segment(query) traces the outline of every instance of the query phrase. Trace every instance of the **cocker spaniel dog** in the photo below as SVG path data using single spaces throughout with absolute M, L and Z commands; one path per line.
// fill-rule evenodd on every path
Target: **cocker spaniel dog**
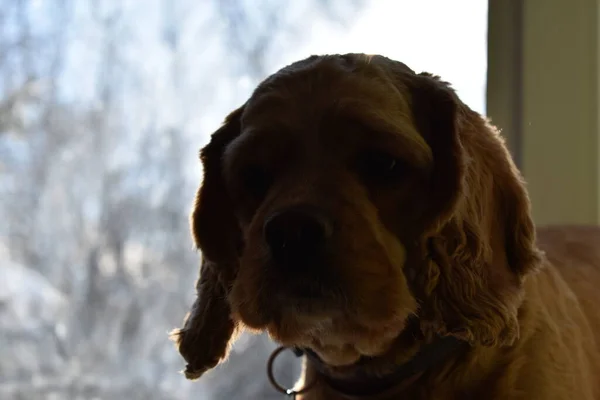
M 600 399 L 600 231 L 592 227 L 548 228 L 535 231 L 525 185 L 496 129 L 461 101 L 447 83 L 428 73 L 417 74 L 404 64 L 378 55 L 348 54 L 313 56 L 287 66 L 262 82 L 244 105 L 232 112 L 200 153 L 205 173 L 191 217 L 193 237 L 203 256 L 197 298 L 181 329 L 172 334 L 187 364 L 185 375 L 194 380 L 226 358 L 231 339 L 242 329 L 265 331 L 277 342 L 305 354 L 305 368 L 296 397 L 306 400 L 329 399 Z

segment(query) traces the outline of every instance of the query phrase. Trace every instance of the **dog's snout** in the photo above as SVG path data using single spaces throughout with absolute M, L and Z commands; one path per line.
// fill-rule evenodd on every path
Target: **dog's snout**
M 287 265 L 293 265 L 304 264 L 320 256 L 332 231 L 332 225 L 329 219 L 321 212 L 315 208 L 296 206 L 278 212 L 269 217 L 264 224 L 264 235 L 272 256 L 276 262 Z

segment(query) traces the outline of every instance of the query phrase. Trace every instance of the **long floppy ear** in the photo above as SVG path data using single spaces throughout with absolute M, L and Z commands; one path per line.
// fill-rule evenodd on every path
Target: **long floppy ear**
M 474 344 L 501 345 L 513 343 L 519 337 L 518 309 L 522 301 L 522 283 L 525 276 L 539 267 L 542 255 L 535 245 L 535 228 L 530 215 L 530 203 L 521 177 L 496 129 L 461 102 L 448 84 L 429 74 L 414 74 L 401 64 L 395 75 L 410 94 L 415 123 L 432 150 L 434 164 L 427 192 L 428 202 L 427 219 L 422 221 L 422 235 L 416 251 L 419 267 L 412 286 L 419 301 L 421 326 L 425 334 L 453 335 Z
M 221 159 L 226 146 L 240 133 L 240 119 L 244 107 L 240 107 L 227 117 L 223 126 L 212 135 L 210 143 L 202 149 L 200 157 L 204 168 L 204 179 L 197 193 L 194 207 L 191 217 L 191 228 L 196 246 L 201 250 L 203 259 L 199 279 L 196 286 L 197 297 L 190 311 L 186 316 L 183 328 L 175 330 L 172 335 L 182 356 L 187 362 L 185 374 L 188 379 L 196 379 L 227 357 L 229 345 L 238 327 L 236 322 L 232 317 L 227 295 L 235 275 L 241 235 L 222 176 Z

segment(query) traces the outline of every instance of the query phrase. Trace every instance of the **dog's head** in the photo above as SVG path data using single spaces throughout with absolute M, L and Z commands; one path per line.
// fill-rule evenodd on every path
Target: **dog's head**
M 521 301 L 521 281 L 539 262 L 527 196 L 519 175 L 496 131 L 463 104 L 447 84 L 428 74 L 417 74 L 401 63 L 380 56 L 352 55 L 314 56 L 284 68 L 261 83 L 244 106 L 233 112 L 202 151 L 204 182 L 199 189 L 191 220 L 193 235 L 204 259 L 198 288 L 199 296 L 184 326 L 176 335 L 180 350 L 188 362 L 188 376 L 196 377 L 225 357 L 228 343 L 238 326 L 265 331 L 282 344 L 312 348 L 330 365 L 351 364 L 362 355 L 374 356 L 383 353 L 406 326 L 407 318 L 418 319 L 422 334 L 454 335 L 475 344 L 491 345 L 511 343 L 518 335 L 517 309 Z

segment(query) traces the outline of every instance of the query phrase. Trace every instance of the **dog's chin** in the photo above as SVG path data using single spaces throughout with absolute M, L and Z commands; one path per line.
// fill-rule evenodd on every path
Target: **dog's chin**
M 265 329 L 273 340 L 285 346 L 311 349 L 327 364 L 334 367 L 347 366 L 355 363 L 362 357 L 376 357 L 386 353 L 405 327 L 405 318 L 400 316 L 378 325 L 365 326 L 353 318 L 347 313 L 340 312 L 340 308 L 327 306 L 315 301 L 301 304 L 295 303 L 282 308 L 278 318 L 272 320 Z
M 309 349 L 313 351 L 327 364 L 334 366 L 343 366 L 352 364 L 356 362 L 360 359 L 361 355 L 357 349 L 350 343 L 344 344 L 340 342 L 328 340 L 333 336 L 324 337 L 328 334 L 323 331 L 323 327 L 329 324 L 322 322 L 315 322 L 314 325 L 302 324 L 295 325 L 297 329 L 290 330 L 288 325 L 282 325 L 275 323 L 270 324 L 267 331 L 272 339 L 276 342 L 288 347 L 295 347 Z M 307 317 L 304 322 L 308 322 L 311 319 Z
M 346 366 L 357 362 L 362 356 L 375 357 L 385 353 L 404 329 L 410 313 L 405 309 L 389 310 L 388 314 L 379 314 L 377 318 L 373 318 L 374 313 L 363 309 L 354 309 L 351 299 L 332 290 L 320 291 L 290 290 L 282 285 L 278 289 L 270 291 L 268 296 L 248 298 L 238 297 L 233 304 L 234 317 L 240 321 L 247 327 L 255 331 L 266 331 L 274 341 L 289 347 L 310 348 L 326 363 L 332 366 Z

